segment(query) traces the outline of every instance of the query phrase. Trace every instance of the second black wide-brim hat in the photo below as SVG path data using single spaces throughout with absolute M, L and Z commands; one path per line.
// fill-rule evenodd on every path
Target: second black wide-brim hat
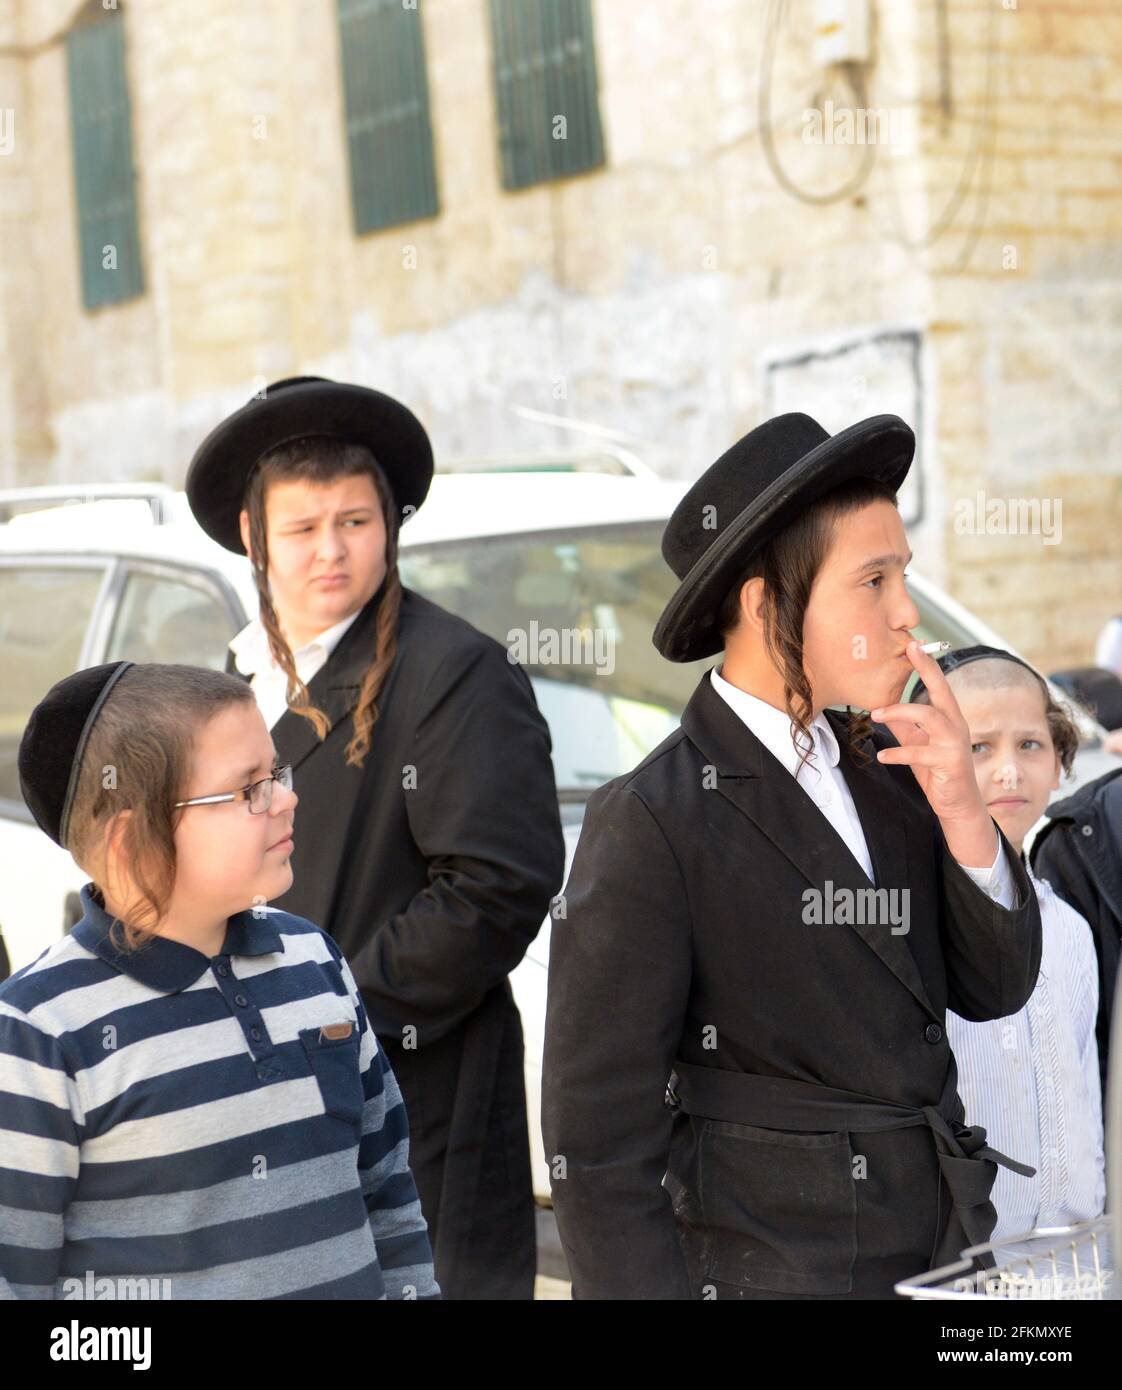
M 896 490 L 906 477 L 914 457 L 915 437 L 910 427 L 895 414 L 870 417 L 831 436 L 816 420 L 798 412 L 780 415 L 759 425 L 738 441 L 701 475 L 675 508 L 662 536 L 662 556 L 681 582 L 658 621 L 651 640 L 662 655 L 675 662 L 689 662 L 715 655 L 725 644 L 717 626 L 718 611 L 752 554 L 790 524 L 807 506 L 841 483 L 858 478 L 877 480 Z
M 247 485 L 258 459 L 275 447 L 307 436 L 326 436 L 368 446 L 387 478 L 402 517 L 419 508 L 427 495 L 434 471 L 433 451 L 427 433 L 415 415 L 401 402 L 375 389 L 310 375 L 279 380 L 216 426 L 198 447 L 188 468 L 185 489 L 192 512 L 203 530 L 227 549 L 245 555 L 238 522 Z

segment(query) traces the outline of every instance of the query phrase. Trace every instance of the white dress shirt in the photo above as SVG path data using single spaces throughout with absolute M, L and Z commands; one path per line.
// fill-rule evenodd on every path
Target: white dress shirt
M 272 658 L 265 629 L 259 618 L 255 618 L 228 643 L 238 669 L 243 675 L 252 676 L 251 684 L 260 710 L 270 730 L 287 709 L 287 678 Z M 342 637 L 358 616 L 360 609 L 293 651 L 294 662 L 298 674 L 306 686 L 326 662 Z
M 823 712 L 816 716 L 809 727 L 815 747 L 808 754 L 809 768 L 800 767 L 791 721 L 785 712 L 727 682 L 714 666 L 710 674 L 713 687 L 741 720 L 798 782 L 851 851 L 871 882 L 876 883 L 864 833 L 848 786 L 840 768 L 840 752 L 834 732 Z M 1012 873 L 999 841 L 997 856 L 990 868 L 961 867 L 980 888 L 1006 908 L 1013 907 L 1014 889 Z
M 1042 954 L 1039 980 L 1026 1006 L 1016 1014 L 987 1022 L 970 1022 L 947 1010 L 947 1035 L 959 1069 L 959 1091 L 965 1106 L 967 1123 L 983 1125 L 992 1147 L 1038 1169 L 1032 1179 L 999 1166 L 991 1198 L 999 1218 L 991 1239 L 998 1240 L 1041 1226 L 1066 1225 L 1091 1220 L 1104 1210 L 1105 1190 L 1101 1088 L 1095 1026 L 1098 1007 L 1098 970 L 1091 932 L 1086 920 L 1029 871 L 1042 917 Z

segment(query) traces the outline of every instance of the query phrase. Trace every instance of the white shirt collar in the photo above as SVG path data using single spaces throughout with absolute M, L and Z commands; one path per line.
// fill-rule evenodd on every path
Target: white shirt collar
M 243 675 L 252 676 L 263 670 L 277 669 L 269 648 L 268 637 L 258 615 L 227 644 L 234 655 L 237 668 Z M 294 660 L 299 663 L 301 657 L 322 653 L 324 660 L 328 659 L 345 633 L 363 610 L 359 609 L 338 623 L 318 634 L 307 643 L 293 651 Z
M 1029 862 L 1029 855 L 1025 853 L 1022 859 L 1022 865 L 1031 884 L 1037 892 L 1038 896 L 1042 894 L 1049 895 L 1054 893 L 1051 883 L 1046 880 L 1038 878 L 1034 873 Z
M 710 673 L 713 687 L 745 724 L 791 774 L 797 776 L 800 769 L 798 752 L 794 742 L 794 731 L 789 716 L 783 711 L 731 684 L 722 677 L 715 666 Z M 814 741 L 814 747 L 808 755 L 813 765 L 820 751 L 830 767 L 838 766 L 840 751 L 836 736 L 824 714 L 820 712 L 809 725 Z

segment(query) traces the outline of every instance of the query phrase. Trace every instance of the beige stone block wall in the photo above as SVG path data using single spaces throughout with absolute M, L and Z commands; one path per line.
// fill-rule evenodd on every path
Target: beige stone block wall
M 975 117 L 985 90 L 987 61 L 995 64 L 997 97 L 982 141 L 992 149 L 985 195 L 985 226 L 965 269 L 955 264 L 952 238 L 929 254 L 937 334 L 939 436 L 946 536 L 944 579 L 951 591 L 978 610 L 1014 644 L 1050 669 L 1088 663 L 1101 622 L 1122 609 L 1122 348 L 1122 106 L 1122 33 L 1114 6 L 1021 0 L 1016 10 L 999 15 L 997 58 L 988 57 L 989 16 L 978 7 L 952 6 L 953 74 L 974 88 L 975 105 L 962 111 L 963 127 Z M 954 534 L 953 507 L 981 490 L 989 500 L 1031 499 L 1063 505 L 1056 544 L 1030 534 L 987 536 Z M 967 129 L 944 140 L 934 117 L 927 165 L 945 189 L 952 185 L 954 157 L 944 166 L 945 149 L 969 149 Z
M 511 403 L 595 421 L 626 433 L 660 468 L 693 476 L 764 411 L 764 364 L 772 357 L 903 324 L 923 333 L 922 430 L 925 517 L 912 536 L 918 563 L 1035 658 L 1053 667 L 1088 659 L 1099 623 L 1122 606 L 1119 391 L 1122 375 L 1122 19 L 1113 0 L 1022 0 L 1010 11 L 985 0 L 950 0 L 949 104 L 943 109 L 935 0 L 880 2 L 867 105 L 900 116 L 904 137 L 878 147 L 872 174 L 852 198 L 814 207 L 779 189 L 762 152 L 756 112 L 764 6 L 729 0 L 593 0 L 607 166 L 579 177 L 510 194 L 500 188 L 486 0 L 421 0 L 440 208 L 438 217 L 358 237 L 353 233 L 334 4 L 314 0 L 131 0 L 126 29 L 147 291 L 141 299 L 86 314 L 80 303 L 62 32 L 75 0 L 0 0 L 0 88 L 26 111 L 23 163 L 0 164 L 0 229 L 34 248 L 34 265 L 0 268 L 0 342 L 27 344 L 17 363 L 0 366 L 0 467 L 18 455 L 57 477 L 161 476 L 178 481 L 197 439 L 264 380 L 305 370 L 371 381 L 408 399 L 430 426 L 439 454 L 540 448 L 581 438 L 520 421 Z M 813 67 L 810 0 L 791 0 L 772 75 L 772 113 L 782 166 L 807 189 L 836 188 L 861 161 L 862 149 L 805 142 L 802 114 L 811 105 L 856 103 L 842 76 Z M 969 537 L 953 532 L 954 502 L 983 488 L 989 496 L 1062 498 L 1063 540 L 1045 547 L 1037 536 Z M 972 159 L 975 174 L 949 231 L 924 245 Z M 853 393 L 853 418 L 881 407 Z

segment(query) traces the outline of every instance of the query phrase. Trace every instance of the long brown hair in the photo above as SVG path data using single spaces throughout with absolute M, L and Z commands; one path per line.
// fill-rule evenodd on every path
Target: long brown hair
M 291 650 L 282 633 L 268 584 L 268 554 L 266 524 L 266 495 L 273 482 L 299 480 L 323 485 L 345 476 L 368 475 L 372 480 L 382 508 L 386 534 L 386 572 L 377 614 L 375 650 L 364 675 L 353 717 L 354 732 L 346 750 L 346 763 L 361 768 L 370 745 L 372 729 L 379 715 L 377 701 L 396 655 L 398 625 L 402 592 L 397 559 L 400 520 L 391 488 L 372 452 L 365 446 L 324 436 L 309 436 L 283 444 L 263 455 L 250 477 L 243 503 L 248 514 L 254 577 L 259 599 L 260 616 L 274 661 L 287 677 L 286 699 L 290 708 L 313 725 L 321 742 L 332 728 L 328 716 L 312 703 L 306 686 L 298 675 Z
M 176 878 L 177 860 L 174 833 L 183 811 L 174 808 L 189 783 L 195 739 L 212 718 L 227 706 L 255 700 L 251 688 L 237 677 L 195 666 L 149 663 L 134 665 L 119 678 L 101 709 L 84 752 L 71 809 L 66 847 L 104 895 L 107 835 L 117 814 L 129 811 L 119 850 L 138 898 L 122 906 L 128 920 L 114 919 L 110 935 L 121 950 L 132 950 L 146 941 L 167 910 Z
M 816 501 L 751 557 L 735 586 L 729 590 L 718 615 L 718 629 L 723 636 L 733 630 L 740 620 L 740 591 L 748 579 L 760 577 L 764 579 L 763 606 L 765 644 L 772 660 L 783 676 L 785 708 L 796 728 L 795 742 L 801 764 L 806 763 L 814 744 L 809 729 L 813 707 L 811 687 L 803 666 L 803 635 L 805 616 L 813 584 L 832 544 L 836 525 L 844 516 L 882 499 L 897 505 L 896 493 L 887 485 L 870 479 L 856 479 L 838 486 Z M 845 736 L 850 755 L 861 765 L 873 761 L 861 746 L 872 731 L 870 714 L 847 707 L 849 718 Z

